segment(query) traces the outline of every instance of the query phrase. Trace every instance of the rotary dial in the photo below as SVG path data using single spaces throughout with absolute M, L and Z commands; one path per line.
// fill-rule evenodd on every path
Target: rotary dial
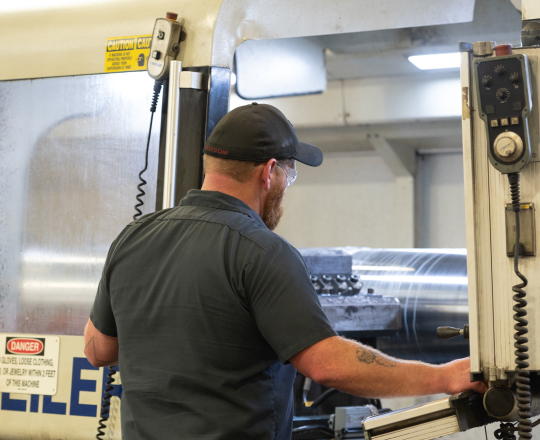
M 488 90 L 492 83 L 492 78 L 490 75 L 486 75 L 482 77 L 482 83 Z
M 517 160 L 521 156 L 524 147 L 523 142 L 520 136 L 513 132 L 508 131 L 502 133 L 495 139 L 494 144 L 494 154 L 496 158 L 500 161 L 504 163 L 508 163 Z
M 500 76 L 505 74 L 505 67 L 501 64 L 499 65 L 497 65 L 494 70 L 496 74 Z
M 510 96 L 510 92 L 505 88 L 499 88 L 496 92 L 496 98 L 502 103 L 506 103 Z

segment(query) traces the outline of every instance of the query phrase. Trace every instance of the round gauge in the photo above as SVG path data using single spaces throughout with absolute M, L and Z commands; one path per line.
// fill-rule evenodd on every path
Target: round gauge
M 494 141 L 494 152 L 496 157 L 502 162 L 508 163 L 517 160 L 521 155 L 523 151 L 523 142 L 520 136 L 513 132 L 508 131 L 500 134 Z

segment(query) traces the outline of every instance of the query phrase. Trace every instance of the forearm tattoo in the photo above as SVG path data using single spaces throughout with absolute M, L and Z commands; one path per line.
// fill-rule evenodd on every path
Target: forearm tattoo
M 363 363 L 370 364 L 375 363 L 382 366 L 390 367 L 394 367 L 397 365 L 397 361 L 385 357 L 373 352 L 367 348 L 361 347 L 356 348 L 356 355 L 358 360 Z

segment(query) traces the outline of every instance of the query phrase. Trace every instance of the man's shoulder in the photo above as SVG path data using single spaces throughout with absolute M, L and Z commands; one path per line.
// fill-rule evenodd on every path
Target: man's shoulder
M 273 249 L 285 252 L 291 252 L 299 255 L 299 253 L 294 246 L 293 246 L 284 238 L 265 227 L 256 226 L 254 227 L 246 228 L 241 234 L 245 239 L 254 243 L 264 251 L 269 251 Z

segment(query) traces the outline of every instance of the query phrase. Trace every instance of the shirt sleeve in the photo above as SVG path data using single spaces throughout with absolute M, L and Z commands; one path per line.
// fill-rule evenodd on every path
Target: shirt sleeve
M 90 315 L 90 319 L 97 330 L 108 336 L 117 337 L 116 321 L 113 313 L 109 291 L 107 287 L 107 276 L 109 265 L 113 252 L 115 241 L 111 246 L 107 257 L 99 284 L 94 302 Z
M 326 338 L 337 335 L 323 311 L 310 279 L 304 262 L 300 254 L 284 241 L 280 241 L 257 253 L 246 267 L 244 275 L 244 288 L 249 307 L 259 329 L 263 336 L 277 354 L 281 362 L 286 363 L 292 356 L 306 348 Z

